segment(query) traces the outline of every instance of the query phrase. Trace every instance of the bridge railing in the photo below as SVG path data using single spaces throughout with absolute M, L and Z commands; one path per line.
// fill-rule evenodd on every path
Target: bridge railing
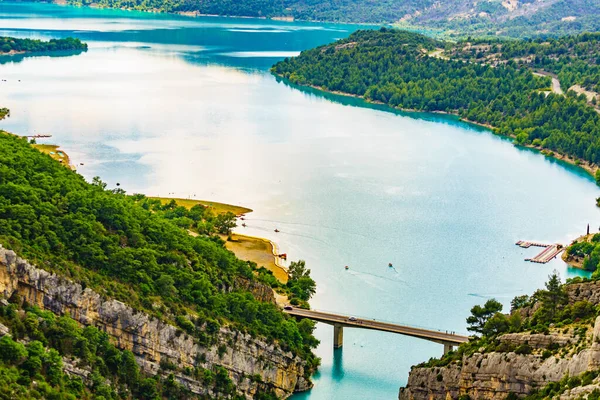
M 311 309 L 311 311 L 326 313 L 335 315 L 352 316 L 358 319 L 372 321 L 380 322 L 390 324 L 422 329 L 432 331 L 443 333 L 452 334 L 460 336 L 470 336 L 473 334 L 459 331 L 447 330 L 425 326 L 419 325 L 418 324 L 387 320 L 379 318 L 375 318 L 354 313 L 351 313 L 336 311 L 320 309 Z

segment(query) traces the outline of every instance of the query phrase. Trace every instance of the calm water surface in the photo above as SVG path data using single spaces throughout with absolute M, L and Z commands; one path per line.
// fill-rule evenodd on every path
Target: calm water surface
M 69 153 L 86 179 L 99 175 L 113 187 L 118 183 L 129 192 L 208 199 L 244 205 L 256 210 L 247 217 L 248 228 L 239 231 L 271 238 L 294 259 L 306 259 L 319 286 L 312 304 L 314 308 L 465 333 L 464 320 L 472 306 L 494 296 L 506 305 L 516 294 L 529 293 L 541 286 L 554 268 L 564 277 L 576 275 L 558 259 L 545 266 L 522 261 L 536 253 L 513 245 L 519 239 L 567 242 L 583 232 L 587 223 L 600 225 L 594 201 L 599 191 L 586 174 L 514 145 L 481 129 L 438 116 L 392 113 L 351 99 L 296 89 L 278 81 L 267 72 L 274 61 L 348 35 L 358 26 L 278 22 L 227 18 L 195 18 L 43 5 L 0 3 L 0 34 L 36 38 L 78 36 L 90 44 L 88 53 L 70 57 L 35 57 L 0 59 L 0 105 L 11 108 L 11 118 L 0 123 L 1 128 L 21 134 L 48 133 Z M 344 350 L 332 352 L 332 327 L 319 325 L 317 333 L 323 344 L 316 350 L 323 360 L 312 391 L 295 397 L 299 399 L 393 399 L 406 381 L 410 366 L 442 353 L 441 345 L 391 334 L 346 329 Z

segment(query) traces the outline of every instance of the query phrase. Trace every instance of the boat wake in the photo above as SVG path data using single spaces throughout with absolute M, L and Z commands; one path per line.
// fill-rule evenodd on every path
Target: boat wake
M 402 283 L 408 286 L 408 283 L 404 280 L 396 276 L 400 276 L 396 270 L 396 275 L 389 277 L 377 274 L 369 273 L 371 272 L 358 271 L 355 269 L 349 269 L 351 270 L 346 271 L 352 275 L 359 277 L 360 276 L 368 276 L 377 278 L 392 282 L 397 282 Z
M 484 299 L 499 298 L 511 298 L 523 292 L 523 289 L 518 289 L 513 291 L 500 293 L 489 293 L 485 294 L 479 293 L 468 293 L 468 296 L 476 297 Z

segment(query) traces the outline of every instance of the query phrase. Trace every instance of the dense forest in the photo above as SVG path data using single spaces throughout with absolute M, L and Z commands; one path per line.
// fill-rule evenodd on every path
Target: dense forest
M 177 383 L 172 374 L 165 378 L 146 376 L 140 369 L 132 352 L 118 349 L 111 343 L 107 334 L 91 326 L 83 328 L 67 316 L 58 317 L 51 312 L 43 311 L 36 307 L 22 307 L 16 304 L 0 305 L 0 322 L 10 330 L 7 335 L 0 337 L 0 399 L 14 400 L 47 399 L 73 400 L 78 399 L 124 399 L 133 398 L 147 400 L 154 400 L 162 398 L 177 399 L 189 399 L 195 397 Z M 199 369 L 190 373 L 201 376 L 207 385 L 223 386 L 227 384 L 228 376 L 220 371 L 214 372 Z M 64 373 L 66 361 L 88 375 L 87 384 L 77 375 Z
M 302 357 L 309 362 L 309 369 L 317 367 L 318 361 L 310 350 L 318 344 L 312 333 L 315 324 L 307 320 L 299 322 L 285 315 L 276 305 L 256 300 L 251 293 L 239 287 L 238 282 L 258 279 L 268 283 L 269 275 L 256 269 L 255 264 L 239 260 L 223 246 L 223 241 L 212 232 L 227 229 L 201 205 L 186 211 L 168 204 L 159 210 L 155 202 L 145 200 L 144 196 L 129 196 L 120 188 L 111 190 L 97 177 L 90 185 L 79 175 L 31 147 L 24 139 L 2 132 L 0 140 L 0 243 L 46 269 L 63 275 L 110 298 L 114 298 L 178 326 L 205 345 L 212 344 L 220 327 L 225 325 L 272 342 L 277 341 L 282 348 Z M 287 290 L 294 291 L 299 299 L 306 300 L 314 293 L 314 286 L 297 282 L 309 272 L 304 267 Z M 202 234 L 196 237 L 190 235 L 182 226 L 195 228 Z
M 0 53 L 8 53 L 12 52 L 17 53 L 60 51 L 86 51 L 88 47 L 86 43 L 82 43 L 79 39 L 69 37 L 65 39 L 52 39 L 48 41 L 29 39 L 21 39 L 9 37 L 0 37 Z
M 461 35 L 466 32 L 481 35 L 524 36 L 556 36 L 600 29 L 600 22 L 596 16 L 600 14 L 600 3 L 589 0 L 521 0 L 508 2 L 501 0 L 450 0 L 442 2 L 431 0 L 66 0 L 70 4 L 168 12 L 196 12 L 202 14 L 259 17 L 288 17 L 302 20 L 365 23 L 397 23 L 419 29 L 428 28 L 443 30 L 449 35 Z
M 595 164 L 600 163 L 600 114 L 588 104 L 586 98 L 570 92 L 565 95 L 550 93 L 550 78 L 535 76 L 529 68 L 511 60 L 493 64 L 484 60 L 473 62 L 462 56 L 452 56 L 452 49 L 464 49 L 466 42 L 451 44 L 429 38 L 419 34 L 382 28 L 378 31 L 357 31 L 349 37 L 333 44 L 302 52 L 298 57 L 285 59 L 272 68 L 272 72 L 298 85 L 308 85 L 363 97 L 368 100 L 400 108 L 432 112 L 446 112 L 456 114 L 466 120 L 493 127 L 498 134 L 515 137 L 518 144 L 527 144 L 557 152 L 574 158 L 576 163 L 582 160 Z M 597 43 L 599 36 L 593 35 L 588 37 Z
M 573 85 L 579 85 L 586 89 L 596 92 L 600 92 L 600 33 L 586 33 L 578 35 L 557 38 L 526 40 L 508 40 L 470 39 L 446 44 L 444 54 L 451 58 L 458 58 L 471 62 L 485 63 L 495 65 L 512 60 L 533 70 L 553 73 L 557 76 L 564 91 L 568 91 Z

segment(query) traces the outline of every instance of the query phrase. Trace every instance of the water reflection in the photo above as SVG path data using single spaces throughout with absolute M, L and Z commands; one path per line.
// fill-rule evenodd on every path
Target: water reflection
M 341 380 L 345 376 L 343 361 L 343 348 L 333 350 L 333 362 L 331 375 L 333 379 L 337 380 Z
M 20 54 L 8 55 L 0 55 L 0 65 L 11 63 L 18 63 L 22 62 L 25 58 L 40 57 L 48 57 L 55 58 L 75 56 L 85 52 L 82 50 L 62 50 L 64 51 L 40 52 L 32 52 Z

